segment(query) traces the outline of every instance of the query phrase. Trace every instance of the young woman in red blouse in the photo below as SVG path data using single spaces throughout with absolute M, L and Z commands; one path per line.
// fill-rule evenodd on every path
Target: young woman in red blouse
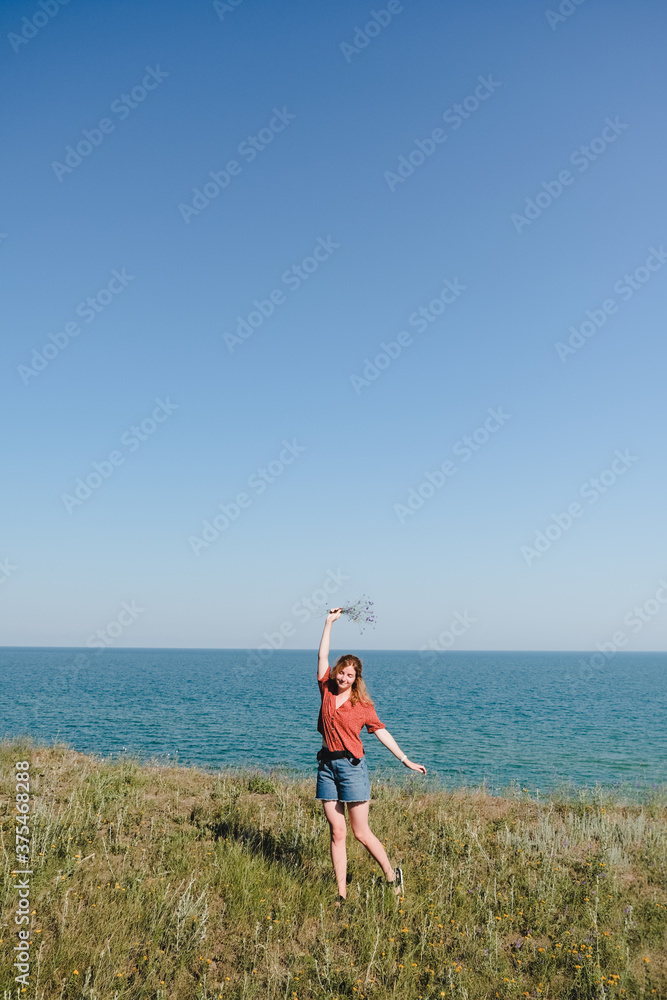
M 362 678 L 362 662 L 353 654 L 342 655 L 331 670 L 328 661 L 332 623 L 341 616 L 342 608 L 331 610 L 326 620 L 318 654 L 318 679 L 322 700 L 318 725 L 324 743 L 318 755 L 319 760 L 316 797 L 322 801 L 331 834 L 331 855 L 338 886 L 338 906 L 346 897 L 346 874 L 347 870 L 345 805 L 355 838 L 362 843 L 382 868 L 388 883 L 392 885 L 398 896 L 404 891 L 402 869 L 392 867 L 382 844 L 369 828 L 368 819 L 370 796 L 370 783 L 360 733 L 364 725 L 408 768 L 426 775 L 426 768 L 409 760 L 378 718 Z

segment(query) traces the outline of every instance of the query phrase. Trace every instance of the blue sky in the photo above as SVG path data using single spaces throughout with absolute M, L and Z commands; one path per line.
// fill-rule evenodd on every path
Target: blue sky
M 664 650 L 667 633 L 664 544 L 665 179 L 665 8 L 658 0 L 557 5 L 419 0 L 385 3 L 244 0 L 236 5 L 176 2 L 38 3 L 8 1 L 1 9 L 4 92 L 10 94 L 0 227 L 4 275 L 3 468 L 0 607 L 3 645 L 82 645 L 111 622 L 116 646 L 316 647 L 322 619 L 302 610 L 301 600 L 345 602 L 366 593 L 375 603 L 379 625 L 361 636 L 351 623 L 337 623 L 334 644 L 341 648 L 588 649 L 622 631 L 626 649 Z

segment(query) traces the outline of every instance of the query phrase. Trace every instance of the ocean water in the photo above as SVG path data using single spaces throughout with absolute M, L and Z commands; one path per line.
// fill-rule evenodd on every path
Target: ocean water
M 363 651 L 364 677 L 380 718 L 412 761 L 425 764 L 430 775 L 449 785 L 482 785 L 497 793 L 514 783 L 542 793 L 567 780 L 579 787 L 626 785 L 644 787 L 667 782 L 667 654 L 619 652 L 607 660 L 591 653 L 453 652 L 426 655 L 409 651 Z M 0 648 L 3 715 L 0 736 L 31 735 L 43 741 L 64 740 L 80 751 L 111 755 L 121 753 L 212 768 L 230 766 L 279 767 L 314 776 L 320 739 L 316 727 L 320 701 L 314 651 L 275 651 L 265 661 L 249 650 L 126 649 Z M 371 775 L 409 774 L 373 735 L 362 733 Z

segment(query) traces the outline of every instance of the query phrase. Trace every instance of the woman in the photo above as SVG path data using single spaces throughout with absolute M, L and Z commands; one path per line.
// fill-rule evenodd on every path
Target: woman
M 355 838 L 362 843 L 379 864 L 396 895 L 401 895 L 404 888 L 402 870 L 391 866 L 382 843 L 371 831 L 368 824 L 370 782 L 362 744 L 359 735 L 364 724 L 407 768 L 426 774 L 426 768 L 409 760 L 378 718 L 362 678 L 362 662 L 352 653 L 341 656 L 331 671 L 328 661 L 332 623 L 341 616 L 342 608 L 331 609 L 326 619 L 318 655 L 318 681 L 322 699 L 318 727 L 323 739 L 323 745 L 317 756 L 319 761 L 316 792 L 316 798 L 321 800 L 331 833 L 331 855 L 338 886 L 337 907 L 346 899 L 346 874 L 347 870 L 345 804 Z

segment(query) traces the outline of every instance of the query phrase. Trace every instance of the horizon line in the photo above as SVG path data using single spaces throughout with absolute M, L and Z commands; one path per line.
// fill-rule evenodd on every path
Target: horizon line
M 447 650 L 403 648 L 390 648 L 370 647 L 361 649 L 362 652 L 377 652 L 388 653 L 397 652 L 432 653 L 436 655 L 443 655 L 473 653 L 575 653 L 585 655 L 602 654 L 607 660 L 619 655 L 667 654 L 667 650 L 660 649 L 650 650 L 617 650 L 609 655 L 600 650 L 560 649 L 500 649 L 496 648 L 480 649 L 453 649 Z M 0 645 L 0 650 L 19 650 L 52 649 L 73 650 L 98 654 L 107 651 L 177 651 L 196 652 L 201 651 L 258 653 L 263 647 L 174 647 L 152 646 L 129 647 L 123 646 L 101 647 L 58 645 Z M 317 647 L 297 647 L 285 648 L 271 649 L 270 654 L 292 652 L 311 652 L 317 657 Z

